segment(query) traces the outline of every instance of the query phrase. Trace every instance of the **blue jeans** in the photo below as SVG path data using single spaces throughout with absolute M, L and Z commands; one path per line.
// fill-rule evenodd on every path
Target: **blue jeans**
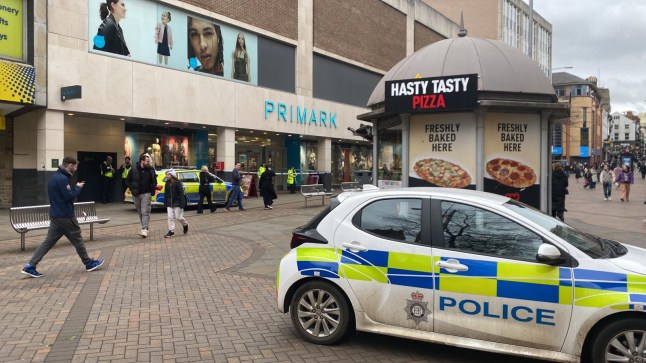
M 603 185 L 604 197 L 607 198 L 611 197 L 612 185 L 612 183 L 610 182 L 604 182 Z
M 229 197 L 229 199 L 225 207 L 226 209 L 230 208 L 233 201 L 237 199 L 238 203 L 238 207 L 239 209 L 243 209 L 242 203 L 243 195 L 242 190 L 241 192 L 240 186 L 234 185 L 231 190 Z

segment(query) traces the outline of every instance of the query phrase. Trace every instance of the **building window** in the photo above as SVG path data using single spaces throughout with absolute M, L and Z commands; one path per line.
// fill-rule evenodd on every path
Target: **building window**
M 558 86 L 560 87 L 556 87 L 555 90 L 558 97 L 562 97 L 565 96 L 565 87 L 563 86 Z
M 625 137 L 624 140 L 629 140 L 630 139 L 629 134 L 630 133 L 625 133 Z
M 618 115 L 614 115 L 616 116 L 613 116 L 614 121 L 615 120 L 619 120 L 619 116 Z M 618 127 L 617 125 L 616 127 Z
M 614 133 L 614 139 L 615 141 L 619 140 L 619 133 Z
M 614 129 L 617 130 L 619 129 L 619 125 L 614 125 Z
M 630 125 L 624 125 L 624 127 L 627 131 L 628 130 L 630 129 Z
M 575 96 L 581 96 L 588 95 L 589 93 L 589 86 L 587 85 L 573 85 L 572 87 L 571 94 Z

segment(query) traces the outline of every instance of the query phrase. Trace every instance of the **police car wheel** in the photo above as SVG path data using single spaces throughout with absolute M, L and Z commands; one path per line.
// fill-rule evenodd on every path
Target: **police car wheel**
M 320 281 L 313 281 L 305 284 L 296 291 L 293 297 L 290 308 L 290 312 L 293 324 L 302 336 L 308 341 L 317 344 L 328 345 L 336 343 L 342 339 L 347 335 L 349 323 L 351 316 L 349 306 L 343 294 L 333 285 Z
M 628 319 L 612 322 L 596 335 L 590 346 L 591 349 L 589 358 L 591 363 L 621 362 L 646 363 L 646 319 Z

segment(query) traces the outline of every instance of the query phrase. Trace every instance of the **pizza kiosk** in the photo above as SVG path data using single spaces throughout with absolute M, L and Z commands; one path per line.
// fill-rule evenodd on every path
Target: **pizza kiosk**
M 550 80 L 535 62 L 521 52 L 503 42 L 466 36 L 466 31 L 462 31 L 458 37 L 437 42 L 419 50 L 396 64 L 382 79 L 374 90 L 368 102 L 371 111 L 357 117 L 361 120 L 372 122 L 373 150 L 373 172 L 375 184 L 381 188 L 427 186 L 475 189 L 508 196 L 545 211 L 549 210 L 550 160 L 549 124 L 553 120 L 567 116 L 568 105 L 558 102 Z

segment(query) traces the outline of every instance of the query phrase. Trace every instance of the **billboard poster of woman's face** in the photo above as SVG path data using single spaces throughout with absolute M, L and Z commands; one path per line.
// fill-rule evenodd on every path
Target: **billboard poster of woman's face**
M 216 20 L 191 14 L 181 9 L 147 0 L 112 0 L 88 0 L 88 30 L 89 48 L 93 53 L 114 55 L 159 66 L 211 75 L 229 79 L 257 84 L 257 36 L 250 32 L 224 24 Z

